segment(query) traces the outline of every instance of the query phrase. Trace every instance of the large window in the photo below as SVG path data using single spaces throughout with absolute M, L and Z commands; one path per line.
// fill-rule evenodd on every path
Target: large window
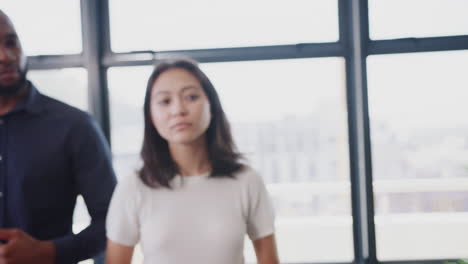
M 41 93 L 62 101 L 80 109 L 84 111 L 88 111 L 88 100 L 87 77 L 87 73 L 85 69 L 79 68 L 66 68 L 68 69 L 52 70 L 39 70 L 29 71 L 28 77 Z
M 280 254 L 284 263 L 295 263 L 337 261 L 346 262 L 353 260 L 349 169 L 344 81 L 344 60 L 339 58 L 263 61 L 202 64 L 203 68 L 217 89 L 226 112 L 233 125 L 234 137 L 240 149 L 264 178 L 274 202 L 277 218 L 276 225 Z M 141 143 L 143 97 L 151 67 L 110 69 L 109 76 L 113 127 L 112 132 L 115 165 L 119 176 L 134 172 L 139 164 L 138 154 Z M 254 255 L 247 241 L 247 261 L 254 261 Z M 310 250 L 311 244 L 316 249 Z
M 385 39 L 415 37 L 432 37 L 452 35 L 464 35 L 468 34 L 468 19 L 465 18 L 468 11 L 468 1 L 464 0 L 393 0 L 389 1 L 375 0 L 369 0 L 369 17 L 370 37 L 373 39 Z
M 274 201 L 279 252 L 282 263 L 376 263 L 390 261 L 449 259 L 467 257 L 464 238 L 468 236 L 468 123 L 464 113 L 468 112 L 468 74 L 468 1 L 464 0 L 269 0 L 236 1 L 88 0 L 1 0 L 1 7 L 12 19 L 31 63 L 29 77 L 43 93 L 94 114 L 111 140 L 115 168 L 119 178 L 135 173 L 140 165 L 139 154 L 142 142 L 144 90 L 153 65 L 159 59 L 182 53 L 197 58 L 217 89 L 233 129 L 235 140 L 254 168 L 260 172 Z M 89 223 L 89 217 L 80 197 L 75 215 L 74 231 L 78 232 Z M 247 263 L 254 262 L 254 254 L 249 242 L 245 241 Z M 141 264 L 142 254 L 137 250 L 134 261 Z M 103 98 L 90 98 L 91 93 Z
M 240 1 L 221 1 L 213 0 L 191 1 L 160 1 L 138 0 L 134 1 L 118 0 L 110 0 L 110 13 L 112 50 L 118 52 L 141 50 L 168 50 L 191 49 L 288 44 L 316 42 L 333 42 L 338 40 L 338 16 L 337 1 L 323 0 L 316 0 L 268 1 L 264 0 Z
M 76 54 L 82 52 L 82 47 L 80 19 L 80 0 L 43 0 L 39 1 L 21 0 L 2 0 L 1 5 L 1 9 L 11 18 L 20 37 L 23 48 L 27 55 L 62 54 Z
M 371 119 L 376 215 L 377 253 L 380 260 L 460 258 L 466 256 L 466 248 L 461 240 L 468 235 L 468 130 L 468 122 L 466 118 L 468 93 L 468 77 L 465 72 L 468 67 L 468 51 L 372 56 L 368 59 L 369 100 L 371 113 Z

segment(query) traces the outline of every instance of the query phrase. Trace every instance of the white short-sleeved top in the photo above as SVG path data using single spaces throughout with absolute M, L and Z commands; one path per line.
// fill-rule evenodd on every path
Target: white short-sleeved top
M 144 257 L 144 263 L 184 264 L 189 263 L 220 264 L 240 264 L 244 263 L 243 253 L 245 233 L 254 240 L 273 234 L 274 230 L 274 215 L 271 201 L 261 177 L 251 168 L 246 167 L 233 178 L 213 178 L 206 175 L 175 177 L 172 182 L 173 189 L 161 188 L 155 189 L 147 187 L 137 176 L 127 177 L 118 183 L 111 202 L 107 218 L 107 237 L 114 242 L 131 247 L 140 241 Z

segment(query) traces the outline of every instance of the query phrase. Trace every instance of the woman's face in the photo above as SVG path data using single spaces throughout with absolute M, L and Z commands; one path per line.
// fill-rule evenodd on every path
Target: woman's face
M 178 144 L 189 144 L 194 143 L 203 138 L 211 120 L 210 103 L 198 79 L 191 73 L 185 69 L 175 68 L 166 71 L 159 75 L 152 87 L 151 96 L 151 114 L 153 123 L 161 137 L 168 141 L 169 145 Z

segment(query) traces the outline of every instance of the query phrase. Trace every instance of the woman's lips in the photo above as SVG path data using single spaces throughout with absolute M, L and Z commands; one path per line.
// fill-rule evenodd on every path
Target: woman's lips
M 180 122 L 182 123 L 178 123 L 172 126 L 171 129 L 174 130 L 178 131 L 179 130 L 183 130 L 188 128 L 192 125 L 190 123 L 186 122 Z

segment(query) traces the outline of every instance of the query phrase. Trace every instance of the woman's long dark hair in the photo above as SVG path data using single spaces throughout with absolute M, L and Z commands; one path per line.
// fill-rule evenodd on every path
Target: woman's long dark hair
M 158 63 L 149 78 L 147 86 L 144 104 L 144 117 L 145 123 L 143 144 L 141 151 L 141 157 L 143 162 L 143 166 L 138 172 L 139 177 L 148 186 L 154 188 L 164 187 L 171 188 L 170 182 L 179 171 L 178 166 L 171 157 L 167 141 L 158 133 L 152 121 L 150 108 L 151 102 L 151 92 L 153 85 L 161 74 L 171 69 L 185 69 L 197 78 L 208 98 L 210 105 L 211 116 L 212 116 L 210 124 L 206 132 L 206 137 L 208 156 L 212 169 L 210 177 L 229 177 L 234 178 L 234 173 L 242 169 L 243 166 L 241 162 L 242 156 L 237 150 L 232 138 L 230 126 L 222 107 L 217 93 L 211 82 L 198 66 L 197 63 L 189 59 L 177 59 L 175 60 L 164 60 Z

